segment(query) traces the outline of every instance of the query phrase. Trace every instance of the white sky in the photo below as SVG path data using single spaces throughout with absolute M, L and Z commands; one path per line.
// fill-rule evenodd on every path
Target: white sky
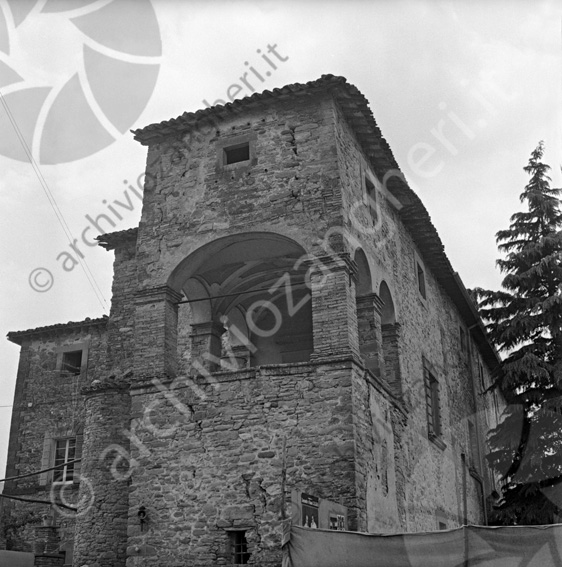
M 407 1 L 206 1 L 152 0 L 162 38 L 161 66 L 154 92 L 133 129 L 203 107 L 203 100 L 225 99 L 227 89 L 247 70 L 246 60 L 262 74 L 269 68 L 257 52 L 275 44 L 284 61 L 255 87 L 257 91 L 313 80 L 326 73 L 344 76 L 366 96 L 377 121 L 408 181 L 427 207 L 453 265 L 468 286 L 498 287 L 501 278 L 496 268 L 495 232 L 509 225 L 509 216 L 520 207 L 518 197 L 528 179 L 522 169 L 540 139 L 546 141 L 546 162 L 552 166 L 553 185 L 561 187 L 561 4 L 555 0 Z M 0 334 L 106 314 L 80 267 L 66 273 L 56 257 L 70 247 L 31 165 L 0 156 L 1 265 L 0 288 Z M 95 216 L 108 211 L 103 201 L 124 200 L 125 180 L 135 180 L 143 171 L 147 151 L 126 132 L 115 143 L 88 157 L 66 164 L 40 166 L 41 172 L 69 226 L 77 238 L 88 224 L 85 215 Z M 1 53 L 6 41 L 0 24 L 0 65 L 7 64 L 32 86 L 56 86 L 69 79 L 81 64 L 83 36 L 60 15 L 34 14 L 9 37 L 11 53 Z M 0 406 L 12 404 L 20 347 L 4 340 L 0 342 Z M 96 247 L 82 250 L 106 301 L 110 302 L 113 254 Z M 40 266 L 51 270 L 55 285 L 46 293 L 36 293 L 28 284 L 29 273 Z M 4 472 L 11 407 L 0 407 L 0 478 Z M 133 198 L 134 211 L 120 209 L 123 218 L 103 232 L 137 226 L 141 202 Z M 4 109 L 0 105 L 0 144 L 8 133 Z M 6 13 L 23 0 L 0 0 L 0 13 Z M 423 153 L 422 146 L 432 154 L 422 167 L 414 165 Z M 448 143 L 440 142 L 431 131 L 440 129 Z M 130 23 L 135 24 L 136 9 L 130 9 Z M 238 96 L 250 94 L 245 87 Z M 88 137 L 88 127 L 79 123 Z

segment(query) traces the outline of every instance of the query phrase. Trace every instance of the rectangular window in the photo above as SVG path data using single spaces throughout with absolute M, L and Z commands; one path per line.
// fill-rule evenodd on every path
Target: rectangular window
M 459 327 L 459 332 L 460 348 L 462 353 L 466 356 L 467 352 L 467 339 L 465 330 L 461 327 Z
M 251 554 L 248 551 L 248 546 L 246 538 L 246 530 L 237 530 L 235 531 L 229 531 L 229 535 L 231 546 L 231 557 L 232 561 L 231 564 L 236 565 L 240 565 L 247 564 Z
M 62 355 L 61 374 L 66 374 L 79 375 L 81 371 L 82 359 L 82 350 L 73 351 L 65 352 Z
M 422 267 L 417 261 L 416 263 L 417 273 L 418 289 L 421 296 L 425 299 L 426 299 L 426 286 L 424 269 Z
M 475 471 L 479 473 L 479 453 L 478 440 L 476 434 L 476 428 L 472 418 L 469 418 L 468 424 L 469 444 L 469 467 Z
M 248 141 L 244 143 L 235 145 L 224 148 L 224 164 L 228 165 L 245 161 L 249 161 L 250 157 L 250 146 Z
M 437 438 L 441 437 L 442 431 L 441 415 L 440 411 L 439 394 L 439 383 L 435 377 L 428 368 L 424 364 L 424 381 L 425 385 L 426 401 L 428 428 L 428 435 L 432 438 Z
M 56 440 L 55 449 L 55 457 L 53 465 L 57 466 L 67 462 L 72 461 L 76 458 L 76 438 L 69 438 L 65 439 Z M 75 462 L 53 470 L 53 482 L 63 483 L 68 482 L 72 482 L 74 479 Z
M 479 374 L 480 384 L 482 392 L 484 392 L 486 389 L 485 378 L 484 372 L 483 365 L 479 363 Z

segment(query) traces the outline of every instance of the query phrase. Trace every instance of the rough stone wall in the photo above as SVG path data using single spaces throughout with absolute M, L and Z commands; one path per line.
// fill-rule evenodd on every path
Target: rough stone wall
M 80 567 L 84 565 L 95 567 L 125 567 L 128 501 L 128 473 L 130 462 L 122 456 L 127 453 L 129 446 L 129 439 L 126 434 L 130 420 L 130 396 L 128 390 L 123 383 L 110 378 L 96 382 L 87 390 L 85 403 L 86 423 L 84 442 L 82 471 L 83 477 L 81 484 L 76 523 L 76 532 L 74 552 L 74 564 Z
M 134 300 L 137 283 L 136 239 L 132 239 L 115 249 L 115 255 L 112 288 L 111 317 L 108 322 L 107 368 L 118 375 L 122 375 L 132 371 L 134 363 Z
M 399 514 L 399 496 L 395 462 L 396 458 L 395 453 L 396 443 L 393 422 L 393 411 L 403 411 L 398 404 L 392 402 L 388 391 L 366 371 L 355 367 L 353 374 L 353 415 L 355 438 L 356 484 L 359 522 L 358 531 L 389 533 L 400 531 L 402 524 Z
M 128 567 L 189 564 L 195 567 L 227 564 L 229 560 L 228 528 L 246 528 L 252 562 L 258 565 L 280 565 L 281 509 L 293 487 L 329 500 L 342 500 L 352 510 L 351 525 L 357 525 L 352 513 L 356 510 L 354 494 L 353 437 L 351 418 L 351 362 L 321 364 L 273 365 L 235 372 L 214 374 L 214 385 L 199 379 L 197 390 L 189 381 L 177 384 L 170 400 L 149 385 L 133 390 L 132 416 L 138 423 L 135 432 L 141 443 L 135 445 L 132 456 L 139 464 L 131 479 L 129 526 Z M 143 532 L 136 514 L 141 505 L 148 511 L 148 522 Z M 285 499 L 281 491 L 284 465 L 286 469 Z
M 22 474 L 40 469 L 46 431 L 54 431 L 79 428 L 84 422 L 83 400 L 79 390 L 105 371 L 106 337 L 104 328 L 98 326 L 79 332 L 59 332 L 58 336 L 38 336 L 22 346 L 22 359 L 20 364 L 28 370 L 17 378 L 23 382 L 23 394 L 14 412 L 20 416 L 16 434 L 17 448 L 15 459 L 10 459 L 7 466 L 7 475 Z M 69 347 L 75 344 L 79 345 L 88 344 L 88 370 L 79 375 L 63 374 L 57 368 L 57 347 Z M 34 476 L 18 481 L 16 486 L 10 483 L 5 488 L 14 493 L 31 493 L 38 489 L 39 477 Z
M 10 477 L 35 471 L 51 466 L 53 457 L 47 447 L 57 438 L 77 435 L 84 424 L 84 413 L 83 398 L 79 390 L 105 371 L 106 355 L 106 335 L 105 326 L 96 325 L 78 330 L 71 329 L 41 334 L 25 339 L 22 345 L 14 405 L 6 476 Z M 58 489 L 52 489 L 52 473 L 32 476 L 16 481 L 6 482 L 5 493 L 48 501 L 52 498 L 59 502 L 61 495 Z M 88 345 L 87 370 L 78 375 L 62 374 L 57 368 L 58 348 Z M 26 518 L 30 525 L 39 523 L 44 515 L 50 515 L 49 505 L 30 505 L 14 501 L 5 507 L 9 512 L 8 522 L 17 523 Z M 72 541 L 74 529 L 74 516 L 56 513 L 56 520 L 61 541 Z M 33 543 L 33 532 L 28 529 L 22 531 L 22 538 L 17 545 L 22 551 L 31 550 Z M 78 494 L 78 482 L 66 487 L 62 496 L 69 503 L 75 502 Z M 78 464 L 74 471 L 79 472 L 80 468 Z
M 83 389 L 85 430 L 83 448 L 82 482 L 80 488 L 73 563 L 78 566 L 87 565 L 94 567 L 124 567 L 126 559 L 126 549 L 128 502 L 128 470 L 131 464 L 128 460 L 130 413 L 130 396 L 128 390 L 134 366 L 135 323 L 134 316 L 137 267 L 136 260 L 136 240 L 130 239 L 115 251 L 112 305 L 109 321 L 105 372 Z
M 396 320 L 400 325 L 400 357 L 402 380 L 402 411 L 393 411 L 394 448 L 397 490 L 405 499 L 406 511 L 399 515 L 402 529 L 423 530 L 436 528 L 435 513 L 440 512 L 447 518 L 448 528 L 462 523 L 462 488 L 461 453 L 468 454 L 468 420 L 476 411 L 471 375 L 466 358 L 460 351 L 459 328 L 463 323 L 453 303 L 440 287 L 434 276 L 423 264 L 423 255 L 402 223 L 385 190 L 379 182 L 376 219 L 364 204 L 363 178 L 367 170 L 374 176 L 352 132 L 343 119 L 337 119 L 336 134 L 345 212 L 344 217 L 347 251 L 352 254 L 357 246 L 361 247 L 368 257 L 372 274 L 374 292 L 378 293 L 382 281 L 386 282 L 392 295 L 396 312 Z M 440 385 L 440 401 L 444 448 L 428 439 L 422 356 L 434 366 Z M 468 474 L 468 521 L 483 522 L 481 500 L 475 480 Z M 387 527 L 383 504 L 373 507 L 366 523 L 376 529 Z M 418 288 L 416 264 L 419 260 L 425 269 L 426 299 L 422 298 Z M 380 467 L 374 455 L 370 462 L 365 461 L 362 475 L 366 478 Z M 477 345 L 471 344 L 472 352 L 477 352 Z
M 321 100 L 301 100 L 297 106 L 280 103 L 266 111 L 259 108 L 188 134 L 180 140 L 165 141 L 149 148 L 142 215 L 137 256 L 140 289 L 165 285 L 172 270 L 195 249 L 222 236 L 248 231 L 272 231 L 292 238 L 311 251 L 330 223 L 340 217 L 340 200 L 335 146 L 333 140 L 333 112 L 329 102 Z M 256 164 L 247 170 L 224 171 L 217 167 L 217 144 L 246 135 L 257 135 L 255 143 Z

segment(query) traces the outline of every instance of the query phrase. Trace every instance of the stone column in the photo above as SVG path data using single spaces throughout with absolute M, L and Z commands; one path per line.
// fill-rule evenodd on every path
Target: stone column
M 86 565 L 90 567 L 125 567 L 126 557 L 128 507 L 128 484 L 130 461 L 129 439 L 125 435 L 130 426 L 130 408 L 131 402 L 127 383 L 111 377 L 103 380 L 94 380 L 89 388 L 83 391 L 85 398 L 85 421 L 78 508 L 76 520 L 74 558 L 74 566 L 79 567 Z
M 159 287 L 140 291 L 135 294 L 135 350 L 134 363 L 135 377 L 139 379 L 157 376 L 161 379 L 165 377 L 175 377 L 177 369 L 177 325 L 178 303 L 183 296 L 168 286 Z
M 402 396 L 401 370 L 400 363 L 400 323 L 388 324 L 382 326 L 383 355 L 384 359 L 384 376 L 387 383 L 396 396 Z
M 347 254 L 336 256 L 327 256 L 318 258 L 311 263 L 311 285 L 314 351 L 310 359 L 319 359 L 329 357 L 346 355 L 359 359 L 359 342 L 358 338 L 355 293 L 355 284 L 357 269 L 354 262 L 350 260 Z
M 57 527 L 49 525 L 34 526 L 34 544 L 33 549 L 35 557 L 34 567 L 62 567 L 64 564 L 64 555 L 59 552 L 60 542 L 58 535 Z
M 366 368 L 372 372 L 377 378 L 381 378 L 381 368 L 383 367 L 382 344 L 381 314 L 383 303 L 379 296 L 375 292 L 356 298 L 359 341 L 359 347 L 360 353 Z
M 221 347 L 221 337 L 225 330 L 222 324 L 211 321 L 202 323 L 192 324 L 191 328 L 192 332 L 191 337 L 192 342 L 191 347 L 192 373 L 197 374 L 201 372 L 201 367 L 211 372 L 220 369 Z
M 232 345 L 231 350 L 234 360 L 230 358 L 226 359 L 225 361 L 228 366 L 232 366 L 236 365 L 238 369 L 248 368 L 250 364 L 251 353 L 248 347 L 244 345 Z

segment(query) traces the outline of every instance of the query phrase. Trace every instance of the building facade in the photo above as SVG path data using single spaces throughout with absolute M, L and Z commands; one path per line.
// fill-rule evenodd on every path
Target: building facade
M 21 348 L 6 477 L 12 477 L 81 459 L 64 467 L 6 483 L 5 494 L 56 501 L 54 521 L 77 566 L 281 565 L 282 520 L 290 518 L 310 527 L 389 533 L 440 529 L 486 522 L 485 502 L 495 482 L 483 462 L 485 432 L 498 421 L 492 394 L 482 395 L 498 360 L 464 286 L 450 264 L 424 206 L 406 182 L 361 93 L 342 78 L 329 75 L 311 83 L 291 85 L 136 130 L 135 138 L 148 149 L 140 227 L 98 237 L 100 245 L 115 254 L 112 306 L 108 317 L 8 334 Z M 36 510 L 43 505 L 12 502 L 11 510 Z

